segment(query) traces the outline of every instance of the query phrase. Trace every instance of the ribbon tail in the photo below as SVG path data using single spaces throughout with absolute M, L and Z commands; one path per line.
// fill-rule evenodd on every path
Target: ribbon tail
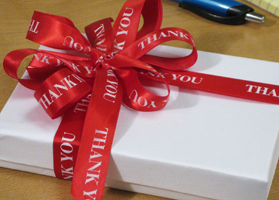
M 172 71 L 160 69 L 159 73 L 164 77 L 165 81 L 171 85 L 181 86 L 187 88 L 218 94 L 239 98 L 262 102 L 275 104 L 279 104 L 279 86 L 277 85 L 269 84 L 258 82 L 246 80 L 231 78 L 208 74 L 200 73 L 189 71 Z M 158 81 L 163 81 L 154 75 L 155 74 L 142 71 L 138 71 L 139 77 L 153 80 Z
M 64 114 L 60 125 L 55 135 L 53 145 L 53 152 L 54 170 L 56 177 L 68 180 L 72 180 L 73 176 L 74 168 L 76 161 L 77 156 L 85 118 L 88 105 L 90 101 L 91 95 L 90 94 L 77 103 L 74 107 Z
M 71 192 L 74 198 L 79 200 L 84 199 L 90 199 L 101 200 L 102 198 L 105 185 L 107 171 L 114 134 L 122 101 L 122 89 L 118 82 L 117 78 L 111 69 L 103 67 L 98 67 L 96 74 L 96 81 L 94 85 L 92 95 L 85 120 L 83 132 L 74 173 Z
M 200 73 L 193 72 L 187 71 L 178 78 L 176 80 L 172 80 L 170 84 L 186 86 L 190 88 L 207 92 L 219 94 L 234 97 L 256 101 L 275 104 L 279 104 L 278 91 L 279 93 L 279 86 L 277 85 L 263 83 L 239 79 L 232 78 Z M 175 77 L 174 73 L 172 78 Z

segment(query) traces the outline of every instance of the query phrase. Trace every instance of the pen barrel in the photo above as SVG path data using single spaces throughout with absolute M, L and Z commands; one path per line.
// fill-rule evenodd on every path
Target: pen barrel
M 227 16 L 227 13 L 230 8 L 245 5 L 241 3 L 233 0 L 182 0 L 181 3 L 192 5 L 197 7 L 203 10 L 216 15 L 221 16 Z
M 191 11 L 197 14 L 202 17 L 219 23 L 233 25 L 238 25 L 246 23 L 246 21 L 249 21 L 261 23 L 265 21 L 265 17 L 257 13 L 253 13 L 254 9 L 240 2 L 232 0 L 180 0 L 179 6 L 183 8 Z

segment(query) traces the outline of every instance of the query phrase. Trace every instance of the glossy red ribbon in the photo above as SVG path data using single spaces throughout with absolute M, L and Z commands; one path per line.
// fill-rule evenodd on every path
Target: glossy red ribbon
M 26 87 L 36 90 L 35 97 L 49 115 L 53 118 L 64 115 L 54 139 L 54 169 L 57 177 L 67 179 L 73 179 L 72 188 L 72 195 L 77 199 L 102 199 L 111 147 L 121 104 L 122 102 L 133 109 L 141 111 L 154 111 L 163 108 L 168 102 L 170 90 L 168 84 L 172 84 L 195 89 L 266 102 L 279 104 L 278 97 L 274 94 L 279 87 L 277 86 L 215 76 L 192 72 L 183 70 L 193 65 L 197 58 L 197 51 L 191 35 L 185 30 L 178 28 L 166 28 L 160 29 L 162 20 L 162 6 L 160 0 L 127 0 L 112 27 L 112 18 L 104 19 L 91 24 L 85 28 L 87 38 L 81 34 L 70 20 L 63 17 L 35 12 L 32 18 L 27 36 L 31 40 L 40 44 L 59 50 L 59 52 L 28 49 L 17 50 L 10 53 L 5 57 L 3 65 L 6 72 Z M 167 58 L 145 54 L 158 45 L 171 40 L 179 40 L 192 45 L 192 53 L 184 57 L 176 58 Z M 162 82 L 166 85 L 167 95 L 161 96 L 150 93 L 141 85 L 139 77 Z M 31 79 L 21 79 L 17 77 L 17 71 L 23 59 L 32 54 L 36 54 L 27 69 Z M 138 31 L 141 14 L 145 22 L 140 31 Z

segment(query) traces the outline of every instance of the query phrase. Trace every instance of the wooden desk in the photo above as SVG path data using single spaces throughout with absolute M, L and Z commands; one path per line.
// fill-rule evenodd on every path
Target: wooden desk
M 162 27 L 180 27 L 190 32 L 193 36 L 198 50 L 251 58 L 279 62 L 278 50 L 279 46 L 279 18 L 276 17 L 258 8 L 254 8 L 259 12 L 265 14 L 267 19 L 264 24 L 249 23 L 245 25 L 237 26 L 229 26 L 216 23 L 206 20 L 178 7 L 178 4 L 169 0 L 162 0 L 164 13 L 163 23 Z M 0 110 L 2 109 L 17 83 L 5 74 L 3 70 L 2 63 L 4 56 L 9 52 L 16 49 L 25 48 L 38 48 L 39 45 L 31 42 L 25 39 L 30 20 L 34 10 L 62 16 L 66 17 L 72 20 L 78 29 L 83 32 L 85 26 L 100 19 L 108 17 L 116 18 L 125 0 L 84 0 L 80 1 L 68 0 L 30 0 L 26 1 L 8 0 L 1 0 L 0 5 L 0 29 L 1 33 L 0 40 L 0 58 L 1 62 L 0 77 Z M 0 168 L 0 199 L 41 199 L 64 200 L 72 199 L 70 192 L 71 182 L 49 177 Z M 104 196 L 104 199 L 109 200 L 109 199 L 136 200 L 142 199 L 151 200 L 158 200 L 162 198 L 111 189 L 106 188 Z M 279 166 L 277 169 L 269 196 L 269 200 L 275 200 L 279 199 Z M 182 47 L 186 46 L 185 43 L 171 43 L 171 45 Z

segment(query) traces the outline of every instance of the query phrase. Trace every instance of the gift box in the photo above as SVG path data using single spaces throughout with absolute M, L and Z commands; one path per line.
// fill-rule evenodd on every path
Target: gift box
M 267 198 L 275 170 L 279 151 L 278 136 L 279 106 L 272 104 L 253 101 L 194 90 L 176 86 L 171 86 L 170 100 L 164 109 L 153 112 L 137 112 L 122 105 L 113 143 L 106 184 L 109 187 L 166 197 L 174 199 L 190 199 L 263 200 Z M 55 176 L 53 169 L 53 141 L 54 135 L 62 118 L 52 120 L 44 111 L 33 96 L 34 92 L 18 84 L 13 93 L 3 109 L 0 116 L 0 166 L 25 171 L 51 176 Z M 199 57 L 197 63 L 189 70 L 203 73 L 278 85 L 279 64 L 271 62 L 198 51 Z M 171 57 L 183 56 L 188 54 L 190 50 L 166 46 L 158 46 L 149 54 Z M 161 86 L 146 82 L 145 85 L 151 90 L 155 89 L 161 91 Z

